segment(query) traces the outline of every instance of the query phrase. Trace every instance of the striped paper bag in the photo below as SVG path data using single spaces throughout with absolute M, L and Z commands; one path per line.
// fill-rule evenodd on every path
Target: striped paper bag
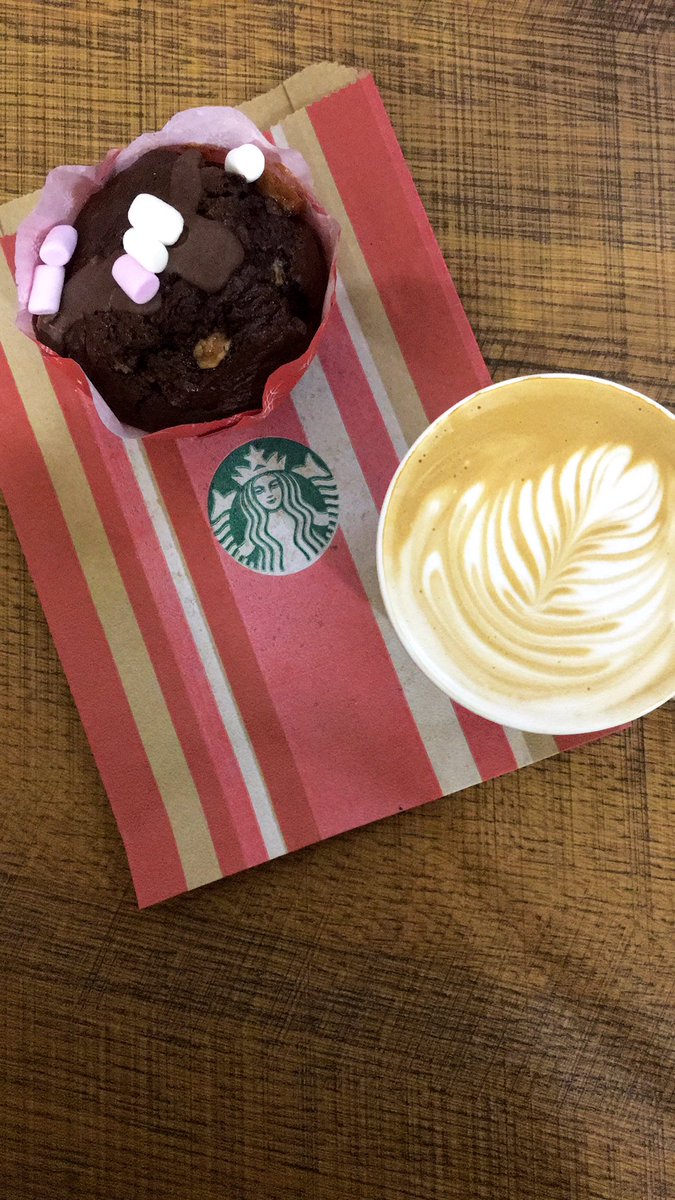
M 314 842 L 512 770 L 580 741 L 531 735 L 491 724 L 449 702 L 407 658 L 384 614 L 376 580 L 375 543 L 378 512 L 397 462 L 428 422 L 490 379 L 371 76 L 322 63 L 244 107 L 276 143 L 299 148 L 313 169 L 317 194 L 344 230 L 336 304 L 317 358 L 291 396 L 261 425 L 177 441 L 122 441 L 113 436 L 77 395 L 78 367 L 46 355 L 15 328 L 11 236 L 36 197 L 13 201 L 0 210 L 3 231 L 0 480 L 125 844 L 139 903 L 142 907 Z

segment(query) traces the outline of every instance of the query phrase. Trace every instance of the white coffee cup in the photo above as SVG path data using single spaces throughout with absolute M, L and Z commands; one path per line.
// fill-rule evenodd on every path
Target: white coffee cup
M 595 377 L 559 373 L 529 376 L 497 383 L 472 395 L 438 418 L 420 437 L 402 461 L 389 487 L 380 516 L 377 551 L 379 581 L 386 609 L 399 638 L 418 666 L 452 699 L 494 721 L 533 732 L 567 734 L 590 732 L 631 721 L 661 704 L 675 693 L 675 417 L 665 408 L 632 389 Z

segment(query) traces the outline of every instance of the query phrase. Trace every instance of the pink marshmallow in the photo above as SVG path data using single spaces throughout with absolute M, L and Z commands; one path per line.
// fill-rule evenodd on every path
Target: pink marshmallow
M 62 224 L 53 227 L 48 233 L 42 243 L 39 252 L 39 256 L 43 263 L 52 266 L 65 266 L 72 258 L 78 238 L 77 230 L 72 225 Z
M 131 300 L 138 304 L 145 304 L 155 296 L 159 288 L 159 280 L 157 276 L 146 269 L 128 254 L 124 254 L 115 260 L 112 267 L 112 275 L 116 282 Z
M 28 312 L 33 315 L 52 315 L 58 312 L 65 279 L 65 270 L 64 266 L 41 264 L 35 268 L 28 305 Z

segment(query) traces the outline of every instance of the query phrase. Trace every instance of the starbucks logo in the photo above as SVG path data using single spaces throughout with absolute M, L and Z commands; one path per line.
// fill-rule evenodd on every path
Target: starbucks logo
M 332 472 L 317 454 L 297 442 L 280 438 L 261 438 L 240 447 L 225 458 L 215 473 L 209 491 L 209 518 L 214 534 L 224 548 L 236 561 L 257 572 L 274 575 L 293 574 L 317 561 L 331 541 L 338 524 L 338 492 Z

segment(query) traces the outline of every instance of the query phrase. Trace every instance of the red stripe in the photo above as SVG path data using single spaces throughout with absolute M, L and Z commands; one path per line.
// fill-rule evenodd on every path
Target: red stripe
M 381 508 L 390 481 L 398 466 L 399 459 L 340 310 L 335 305 L 319 353 L 319 358 L 339 410 L 342 420 L 377 509 Z
M 227 875 L 268 857 L 253 813 L 248 794 L 226 733 L 219 716 L 165 559 L 123 445 L 104 428 L 93 408 L 75 400 L 72 376 L 78 369 L 52 359 L 48 364 L 49 373 L 84 468 L 175 729 L 199 796 L 222 871 Z
M 377 507 L 381 507 L 389 483 L 398 463 L 398 458 L 383 421 L 343 318 L 335 309 L 319 356 L 344 424 Z M 477 723 L 467 717 L 460 724 L 478 769 L 482 773 L 481 762 L 486 764 L 495 761 L 498 765 L 498 770 L 482 776 L 486 778 L 512 768 L 501 764 L 514 760 L 508 740 L 499 727 L 477 718 Z M 491 747 L 487 750 L 484 744 L 486 736 Z
M 176 443 L 149 443 L 147 447 L 148 457 L 201 602 L 225 670 L 266 780 L 288 848 L 292 850 L 316 840 L 319 834 L 285 735 L 253 651 L 247 630 L 220 562 L 220 549 L 196 499 L 182 458 Z
M 484 781 L 518 769 L 518 764 L 503 727 L 476 714 L 456 703 L 452 704 L 471 750 L 478 770 Z
M 390 480 L 398 464 L 397 457 L 341 314 L 335 309 L 319 356 L 354 448 L 376 504 L 380 508 Z M 459 722 L 482 778 L 486 779 L 517 769 L 518 765 L 507 737 L 502 727 L 455 706 Z
M 62 663 L 123 838 L 138 899 L 141 908 L 186 890 L 187 886 L 173 833 L 113 658 L 43 458 L 29 422 L 4 353 L 0 350 L 0 379 L 3 401 L 3 438 L 13 449 L 0 457 L 3 490 Z
M 432 420 L 460 399 L 491 381 L 458 296 L 444 262 L 373 79 L 369 77 L 308 107 L 308 112 L 329 167 L 427 416 Z M 380 136 L 374 136 L 374 124 Z
M 600 739 L 613 733 L 621 731 L 629 727 L 628 723 L 600 731 L 579 735 L 555 735 L 555 741 L 560 752 L 572 750 L 581 746 Z
M 235 563 L 215 542 L 205 515 L 209 483 L 222 458 L 251 436 L 247 430 L 180 442 L 180 453 L 188 467 L 193 496 L 180 495 L 181 510 L 189 506 L 188 530 L 202 523 L 216 549 L 218 569 L 214 565 L 199 592 L 206 609 L 216 610 L 225 586 L 244 617 L 251 650 L 260 672 L 260 683 L 274 708 L 321 836 L 328 836 L 442 794 L 441 790 L 347 545 L 340 531 L 323 557 L 304 572 L 281 578 L 258 575 Z M 306 444 L 304 430 L 291 403 L 285 403 L 266 419 L 260 435 L 284 437 Z M 288 789 L 276 783 L 273 762 L 266 774 L 269 787 L 276 790 L 275 806 L 281 820 Z

